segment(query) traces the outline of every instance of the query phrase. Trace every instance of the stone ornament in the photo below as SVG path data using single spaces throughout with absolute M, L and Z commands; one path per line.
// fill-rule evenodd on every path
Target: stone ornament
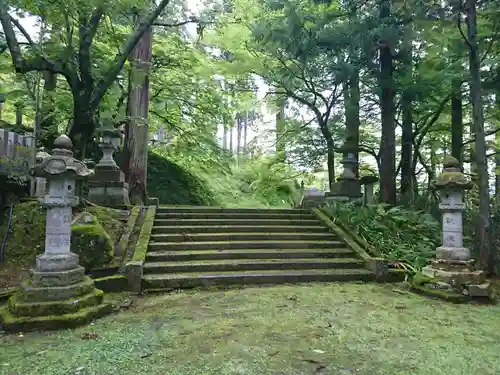
M 40 163 L 31 168 L 30 173 L 32 176 L 50 179 L 73 179 L 75 180 L 88 178 L 94 174 L 93 170 L 88 169 L 84 163 L 74 158 L 72 150 L 73 144 L 69 137 L 65 135 L 61 135 L 55 140 L 52 154 L 43 158 Z

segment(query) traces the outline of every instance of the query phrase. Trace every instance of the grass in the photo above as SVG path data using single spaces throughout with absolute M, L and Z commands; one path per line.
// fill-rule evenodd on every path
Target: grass
M 312 284 L 305 286 L 288 286 L 207 292 L 194 292 L 139 298 L 133 301 L 128 310 L 102 319 L 87 327 L 53 333 L 38 333 L 0 337 L 0 374 L 23 375 L 103 375 L 119 373 L 125 375 L 140 374 L 163 375 L 288 374 L 429 375 L 496 374 L 500 364 L 500 308 L 495 306 L 459 305 L 445 304 L 414 295 L 394 293 L 394 285 L 358 284 Z

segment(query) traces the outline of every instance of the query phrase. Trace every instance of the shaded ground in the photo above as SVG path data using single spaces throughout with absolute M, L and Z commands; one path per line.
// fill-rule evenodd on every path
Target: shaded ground
M 128 310 L 96 321 L 93 325 L 63 332 L 0 336 L 0 374 L 23 375 L 106 375 L 111 374 L 206 375 L 245 374 L 252 375 L 337 374 L 388 375 L 405 374 L 420 375 L 497 374 L 500 367 L 500 306 L 449 305 L 412 295 L 395 293 L 392 286 L 352 284 L 306 285 L 164 295 L 137 299 Z

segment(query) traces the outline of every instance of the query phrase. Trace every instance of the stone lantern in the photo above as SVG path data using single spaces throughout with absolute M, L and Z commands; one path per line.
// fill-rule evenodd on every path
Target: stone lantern
M 95 288 L 93 281 L 84 275 L 84 268 L 79 265 L 79 256 L 71 251 L 71 235 L 72 207 L 78 205 L 79 200 L 75 193 L 76 181 L 86 179 L 94 173 L 82 162 L 73 158 L 72 141 L 65 135 L 61 135 L 55 140 L 52 155 L 44 158 L 32 168 L 31 175 L 47 179 L 48 189 L 41 204 L 47 209 L 45 244 L 44 253 L 36 257 L 36 266 L 31 272 L 31 280 L 22 283 L 20 291 L 10 298 L 7 308 L 0 310 L 0 315 L 5 331 L 22 331 L 34 329 L 69 327 L 85 323 L 110 310 L 109 305 L 102 305 L 103 292 Z
M 343 166 L 343 171 L 341 175 L 337 180 L 330 188 L 330 192 L 325 194 L 326 196 L 326 200 L 353 201 L 358 202 L 362 200 L 361 187 L 360 181 L 356 175 L 355 170 L 358 163 L 355 154 L 357 148 L 353 146 L 351 141 L 347 140 L 340 150 L 344 155 L 342 162 Z
M 471 257 L 470 250 L 463 245 L 462 213 L 465 207 L 463 200 L 464 192 L 472 187 L 471 183 L 461 171 L 459 161 L 455 158 L 447 155 L 443 162 L 443 171 L 434 184 L 439 193 L 440 201 L 439 207 L 442 213 L 442 245 L 436 249 L 436 259 L 421 271 L 424 275 L 441 280 L 460 293 L 483 297 L 488 297 L 488 285 L 482 284 L 486 278 L 483 271 L 474 269 L 474 261 Z
M 120 208 L 130 205 L 129 196 L 129 189 L 128 185 L 125 181 L 124 175 L 116 163 L 113 157 L 113 153 L 118 149 L 121 143 L 121 134 L 119 130 L 109 126 L 104 126 L 97 130 L 99 141 L 99 147 L 102 152 L 102 158 L 95 167 L 96 171 L 95 175 L 91 177 L 88 184 L 89 190 L 88 199 L 93 203 L 104 206 Z
M 376 176 L 372 175 L 367 175 L 369 176 L 364 176 L 360 178 L 360 182 L 364 187 L 364 203 L 368 205 L 373 204 L 374 202 L 374 186 L 379 180 L 380 179 Z
M 46 193 L 46 179 L 42 177 L 36 177 L 35 180 L 35 196 L 38 198 L 44 198 Z M 38 151 L 36 155 L 36 164 L 40 164 L 44 161 L 43 160 L 51 156 L 49 154 L 42 149 L 42 150 Z

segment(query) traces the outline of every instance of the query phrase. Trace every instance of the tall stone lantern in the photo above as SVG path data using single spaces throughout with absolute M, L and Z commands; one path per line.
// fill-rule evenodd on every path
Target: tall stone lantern
M 6 331 L 25 331 L 33 329 L 53 329 L 61 327 L 70 327 L 85 323 L 111 310 L 108 305 L 102 304 L 103 292 L 95 288 L 93 281 L 84 275 L 84 268 L 79 265 L 79 256 L 71 251 L 71 235 L 72 207 L 78 205 L 79 200 L 75 193 L 76 181 L 86 179 L 94 173 L 82 162 L 73 157 L 71 140 L 65 135 L 61 135 L 54 141 L 54 148 L 51 155 L 42 159 L 30 170 L 33 176 L 47 179 L 48 188 L 41 205 L 47 209 L 45 244 L 44 253 L 36 257 L 36 266 L 31 271 L 31 279 L 21 284 L 20 291 L 10 298 L 7 308 L 0 310 L 0 319 Z
M 121 143 L 121 134 L 119 130 L 109 125 L 100 128 L 97 132 L 99 139 L 99 147 L 102 152 L 102 158 L 95 167 L 96 171 L 95 175 L 91 177 L 88 184 L 89 188 L 89 192 L 88 199 L 92 202 L 99 205 L 119 208 L 130 205 L 129 194 L 129 187 L 125 180 L 125 176 L 116 163 L 113 157 L 114 152 L 118 149 Z
M 436 249 L 436 259 L 421 271 L 424 275 L 438 279 L 446 283 L 458 292 L 475 296 L 488 297 L 488 285 L 484 284 L 485 276 L 484 272 L 480 270 L 475 270 L 474 265 L 475 261 L 471 258 L 470 250 L 463 245 L 462 213 L 465 207 L 463 199 L 464 192 L 472 187 L 472 184 L 461 171 L 459 161 L 455 158 L 447 155 L 443 162 L 443 171 L 434 184 L 439 193 L 440 203 L 439 207 L 442 213 L 442 245 Z
M 343 171 L 341 175 L 337 180 L 337 181 L 330 186 L 330 192 L 325 194 L 326 200 L 353 201 L 358 202 L 362 201 L 361 184 L 359 179 L 355 173 L 355 168 L 358 163 L 355 156 L 356 148 L 348 138 L 340 150 L 344 155 L 342 162 L 343 166 Z

